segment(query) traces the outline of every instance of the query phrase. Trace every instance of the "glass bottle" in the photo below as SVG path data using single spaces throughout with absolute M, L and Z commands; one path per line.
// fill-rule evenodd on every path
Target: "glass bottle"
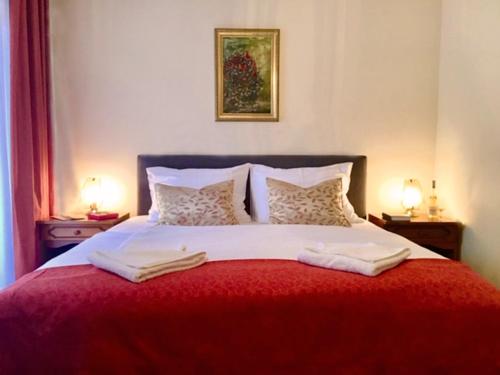
M 439 219 L 439 208 L 437 200 L 436 187 L 436 182 L 434 179 L 432 182 L 432 191 L 428 201 L 428 215 L 429 219 L 435 219 L 433 220 Z

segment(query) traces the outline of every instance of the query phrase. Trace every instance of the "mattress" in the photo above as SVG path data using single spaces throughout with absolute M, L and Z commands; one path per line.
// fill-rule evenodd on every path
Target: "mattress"
M 145 249 L 172 250 L 179 249 L 184 246 L 191 251 L 206 251 L 209 261 L 255 259 L 269 259 L 296 260 L 298 252 L 307 246 L 313 246 L 318 243 L 369 242 L 395 247 L 405 246 L 411 249 L 410 259 L 444 259 L 441 255 L 424 248 L 400 236 L 382 229 L 367 221 L 347 227 L 312 225 L 274 225 L 253 223 L 246 225 L 216 226 L 173 226 L 159 225 L 149 222 L 147 216 L 138 216 L 125 221 L 105 232 L 98 234 L 42 265 L 40 269 L 54 267 L 89 264 L 86 256 L 94 250 L 113 250 L 132 240 L 142 240 Z M 169 240 L 165 242 L 165 234 L 168 234 Z

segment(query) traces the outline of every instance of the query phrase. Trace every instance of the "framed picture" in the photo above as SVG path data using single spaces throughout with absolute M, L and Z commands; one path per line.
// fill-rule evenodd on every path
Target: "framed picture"
M 215 29 L 216 98 L 216 121 L 279 121 L 279 29 Z

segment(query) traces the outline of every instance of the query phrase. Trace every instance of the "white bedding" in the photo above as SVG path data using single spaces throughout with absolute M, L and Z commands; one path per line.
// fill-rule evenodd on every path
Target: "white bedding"
M 256 224 L 225 226 L 205 226 L 191 227 L 158 225 L 148 222 L 148 216 L 136 216 L 102 233 L 96 235 L 44 264 L 40 268 L 74 265 L 88 264 L 87 255 L 91 252 L 97 250 L 103 251 L 116 249 L 126 243 L 143 243 L 145 249 L 153 250 L 169 248 L 173 250 L 185 246 L 191 251 L 206 251 L 209 261 L 239 259 L 281 259 L 296 260 L 298 254 L 304 247 L 314 245 L 320 242 L 327 243 L 336 243 L 371 242 L 391 247 L 406 246 L 411 250 L 410 258 L 444 258 L 400 236 L 386 231 L 366 221 L 353 225 L 349 228 L 343 227 L 311 225 L 282 225 Z M 165 243 L 165 234 L 170 238 Z

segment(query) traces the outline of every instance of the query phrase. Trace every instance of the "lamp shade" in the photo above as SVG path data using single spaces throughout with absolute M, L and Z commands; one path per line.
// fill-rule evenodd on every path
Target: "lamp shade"
M 408 179 L 404 181 L 402 199 L 401 204 L 409 215 L 414 216 L 414 210 L 419 208 L 422 203 L 423 199 L 422 189 L 420 184 L 417 179 Z
M 101 182 L 99 178 L 93 177 L 88 177 L 83 185 L 81 192 L 81 197 L 84 204 L 90 208 L 90 212 L 97 212 L 99 206 L 102 202 L 102 193 Z

